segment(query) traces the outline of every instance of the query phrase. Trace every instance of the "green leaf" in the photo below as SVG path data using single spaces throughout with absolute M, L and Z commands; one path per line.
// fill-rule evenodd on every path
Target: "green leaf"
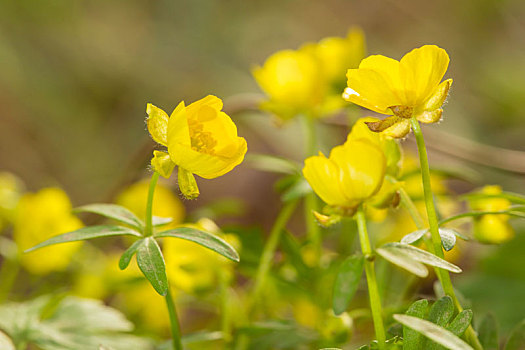
M 166 295 L 168 291 L 168 282 L 166 273 L 165 262 L 159 246 L 153 237 L 147 237 L 137 250 L 137 263 L 140 269 L 156 291 L 162 296 Z
M 484 350 L 499 350 L 499 335 L 498 324 L 496 319 L 493 314 L 489 313 L 482 320 L 478 330 L 479 335 L 478 337 L 482 345 Z
M 301 174 L 301 166 L 297 163 L 287 159 L 281 157 L 269 155 L 261 154 L 251 154 L 246 157 L 246 161 L 254 168 L 264 171 L 271 172 L 289 174 Z
M 174 218 L 153 216 L 152 219 L 152 225 L 156 227 L 158 226 L 162 226 L 170 223 L 173 222 L 173 219 Z
M 0 349 L 5 350 L 15 350 L 15 347 L 13 343 L 9 337 L 4 333 L 1 330 L 0 333 Z
M 439 228 L 439 233 L 441 238 L 443 249 L 444 247 L 445 251 L 449 251 L 455 246 L 456 242 L 456 235 L 455 230 L 448 228 Z
M 75 208 L 73 211 L 78 213 L 79 212 L 87 212 L 96 214 L 119 221 L 120 222 L 132 226 L 141 231 L 144 224 L 136 215 L 126 208 L 118 205 L 112 204 L 106 204 L 99 203 L 95 204 L 91 204 Z
M 449 296 L 444 296 L 435 302 L 432 306 L 429 313 L 427 320 L 438 325 L 439 326 L 444 327 L 452 317 L 454 310 L 454 306 L 452 300 Z
M 332 302 L 333 310 L 336 315 L 342 314 L 348 307 L 357 290 L 364 268 L 364 257 L 361 255 L 352 255 L 344 260 L 337 273 L 334 285 Z
M 141 245 L 145 243 L 144 239 L 141 239 L 136 241 L 124 252 L 119 260 L 119 267 L 122 271 L 123 270 L 127 268 L 132 258 L 137 251 L 140 247 Z
M 403 350 L 419 350 L 423 348 L 423 344 L 424 340 L 421 334 L 414 330 L 406 326 L 403 326 Z M 408 309 L 405 314 L 411 316 L 421 318 L 425 318 L 427 314 L 428 310 L 428 301 L 424 298 L 413 303 Z
M 518 324 L 513 330 L 510 335 L 505 346 L 504 350 L 523 350 L 525 347 L 525 320 L 524 320 Z
M 384 248 L 384 246 L 376 249 L 376 253 L 378 254 L 386 260 L 410 272 L 419 277 L 424 278 L 428 276 L 428 271 L 426 267 L 422 264 L 409 257 L 401 251 L 397 249 L 388 247 Z
M 471 323 L 473 318 L 473 310 L 467 309 L 459 313 L 447 327 L 447 329 L 457 336 L 461 337 L 467 329 Z
M 442 345 L 451 350 L 473 350 L 473 348 L 458 337 L 449 331 L 426 320 L 411 316 L 398 314 L 394 314 L 393 318 L 402 324 L 418 332 L 437 343 Z
M 101 226 L 92 226 L 86 227 L 73 231 L 55 236 L 29 249 L 25 250 L 26 253 L 51 245 L 92 239 L 102 237 L 126 235 L 141 237 L 140 233 L 130 228 L 119 226 L 99 225 Z
M 422 230 L 418 230 L 410 233 L 406 235 L 402 238 L 400 242 L 406 244 L 412 244 L 416 242 L 424 236 L 428 231 L 428 229 L 424 229 Z
M 459 267 L 440 258 L 428 252 L 410 245 L 405 244 L 396 242 L 392 242 L 384 245 L 380 248 L 383 250 L 395 251 L 402 255 L 413 260 L 432 266 L 440 268 L 456 273 L 463 272 Z
M 179 238 L 194 242 L 215 252 L 231 260 L 238 262 L 239 260 L 239 255 L 231 245 L 219 237 L 209 232 L 187 227 L 180 227 L 155 234 L 156 237 L 170 237 Z

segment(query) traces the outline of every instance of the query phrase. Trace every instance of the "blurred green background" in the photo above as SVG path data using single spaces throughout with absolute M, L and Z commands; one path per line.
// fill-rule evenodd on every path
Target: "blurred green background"
M 148 101 L 170 111 L 181 99 L 190 102 L 211 93 L 223 98 L 227 108 L 247 94 L 260 93 L 249 70 L 274 52 L 328 36 L 344 36 L 351 26 L 360 26 L 366 34 L 369 55 L 379 53 L 398 59 L 412 48 L 431 43 L 445 48 L 452 59 L 447 76 L 455 80 L 441 125 L 432 128 L 488 145 L 525 152 L 523 103 L 525 96 L 525 2 L 521 0 L 437 1 L 364 1 L 234 0 L 148 1 L 144 0 L 88 1 L 54 0 L 46 1 L 0 0 L 0 170 L 11 171 L 22 178 L 30 190 L 56 184 L 67 191 L 75 205 L 108 200 L 130 182 L 144 176 L 154 145 L 145 129 L 145 106 Z M 505 327 L 524 316 L 508 302 L 525 293 L 523 252 L 525 241 L 521 238 L 500 248 L 489 248 L 476 275 L 468 275 L 461 280 L 465 292 L 483 312 L 494 306 L 499 315 L 506 315 Z M 430 148 L 442 150 L 431 152 L 431 163 L 467 167 L 480 172 L 479 183 L 501 183 L 505 189 L 524 193 L 525 156 L 519 152 L 499 157 L 498 149 L 475 148 L 467 157 L 477 162 L 464 162 L 463 150 L 454 138 L 438 136 L 428 139 Z M 203 197 L 197 202 L 186 203 L 191 208 L 221 196 L 243 197 L 249 205 L 244 222 L 255 223 L 274 218 L 279 197 L 270 190 L 275 177 L 252 170 L 243 165 L 222 178 L 200 184 Z M 238 113 L 231 116 L 239 124 L 239 134 L 247 138 L 250 152 L 264 152 L 286 155 L 302 161 L 302 130 L 293 124 L 276 129 L 270 117 L 259 113 Z M 328 123 L 325 131 L 339 136 L 325 140 L 326 147 L 341 143 L 347 128 Z M 511 172 L 477 164 L 498 165 L 503 160 Z M 481 290 L 479 285 L 492 286 L 497 291 Z

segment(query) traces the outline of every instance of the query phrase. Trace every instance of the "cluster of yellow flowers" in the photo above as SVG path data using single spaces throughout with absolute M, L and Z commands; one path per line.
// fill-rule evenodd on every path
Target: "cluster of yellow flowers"
M 345 84 L 344 75 L 348 68 L 357 67 L 360 61 L 364 58 L 366 49 L 363 32 L 359 29 L 351 29 L 346 38 L 334 37 L 326 38 L 317 43 L 309 43 L 304 45 L 297 50 L 286 50 L 277 52 L 268 58 L 263 66 L 254 68 L 253 74 L 260 87 L 268 96 L 268 100 L 262 103 L 261 108 L 274 113 L 283 120 L 288 120 L 300 114 L 317 117 L 326 115 L 337 110 L 343 106 L 343 102 L 340 96 Z

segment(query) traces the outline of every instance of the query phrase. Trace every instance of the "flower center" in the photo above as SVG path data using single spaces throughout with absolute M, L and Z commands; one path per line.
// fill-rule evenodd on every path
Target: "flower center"
M 189 132 L 190 136 L 191 148 L 198 152 L 203 153 L 210 154 L 214 154 L 214 148 L 217 144 L 217 142 L 213 136 L 211 132 L 204 131 L 204 127 L 199 121 L 195 120 L 188 120 Z

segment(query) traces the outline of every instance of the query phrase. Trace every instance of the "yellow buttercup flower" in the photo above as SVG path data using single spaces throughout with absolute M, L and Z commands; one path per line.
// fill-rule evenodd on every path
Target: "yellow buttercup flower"
M 296 50 L 285 50 L 277 52 L 270 56 L 262 66 L 256 67 L 253 71 L 253 75 L 260 87 L 265 92 L 269 99 L 261 104 L 261 108 L 274 113 L 282 119 L 287 120 L 301 114 L 318 117 L 327 115 L 343 107 L 339 92 L 344 88 L 344 75 L 347 69 L 356 67 L 364 56 L 365 48 L 364 35 L 360 29 L 352 29 L 345 38 L 337 37 L 327 37 L 316 43 L 308 43 Z
M 349 140 L 342 145 L 333 148 L 328 159 L 321 153 L 317 156 L 313 156 L 306 159 L 303 174 L 317 195 L 329 205 L 338 209 L 347 214 L 353 213 L 359 204 L 371 197 L 378 192 L 382 185 L 386 169 L 386 159 L 381 149 L 370 141 L 363 139 Z
M 223 175 L 231 170 L 243 161 L 247 148 L 246 139 L 237 136 L 237 128 L 229 116 L 221 111 L 223 106 L 222 100 L 214 96 L 210 95 L 187 106 L 182 101 L 173 112 L 170 117 L 162 110 L 151 104 L 147 105 L 148 120 L 147 118 L 148 129 L 153 139 L 160 144 L 167 147 L 167 152 L 155 151 L 151 164 L 155 171 L 164 177 L 168 178 L 176 165 L 178 167 L 178 177 L 180 190 L 186 197 L 192 199 L 197 197 L 199 193 L 193 174 L 208 179 L 212 179 Z
M 349 69 L 347 73 L 348 85 L 343 94 L 344 99 L 376 112 L 390 116 L 383 120 L 367 123 L 372 131 L 383 132 L 393 137 L 404 137 L 410 130 L 410 120 L 413 116 L 419 121 L 425 123 L 434 123 L 440 120 L 442 115 L 441 107 L 447 97 L 449 89 L 452 83 L 452 79 L 441 81 L 448 67 L 449 59 L 446 51 L 434 45 L 425 45 L 408 53 L 399 61 L 380 55 L 373 55 L 368 57 L 361 62 L 358 69 Z
M 82 227 L 82 222 L 71 213 L 72 207 L 70 201 L 65 192 L 57 188 L 45 188 L 34 194 L 26 194 L 19 200 L 14 227 L 14 239 L 21 252 L 57 234 L 76 230 Z M 82 244 L 81 242 L 71 243 L 51 246 L 44 250 L 37 250 L 20 256 L 22 265 L 30 272 L 36 274 L 46 274 L 54 270 L 63 270 L 68 266 L 72 256 Z
M 275 113 L 280 117 L 284 119 L 289 119 L 302 112 L 315 108 L 322 100 L 326 87 L 322 78 L 322 72 L 317 58 L 309 52 L 305 50 L 284 50 L 276 53 L 268 58 L 262 67 L 256 67 L 253 71 L 253 75 L 262 90 L 269 96 L 269 100 L 262 105 L 262 108 L 267 109 Z
M 513 238 L 515 234 L 513 229 L 508 222 L 510 216 L 502 214 L 488 214 L 474 219 L 474 229 L 473 227 L 474 237 L 481 242 L 491 244 L 501 244 Z M 474 199 L 470 201 L 471 209 L 477 211 L 500 211 L 508 209 L 511 205 L 510 201 L 504 198 L 486 198 L 482 199 Z M 484 186 L 480 192 L 484 194 L 497 195 L 502 193 L 501 187 L 496 185 Z

